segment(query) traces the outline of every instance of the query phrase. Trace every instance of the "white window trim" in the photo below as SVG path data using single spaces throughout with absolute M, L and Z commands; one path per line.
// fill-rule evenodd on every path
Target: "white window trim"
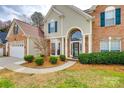
M 48 24 L 54 23 L 54 30 L 55 28 L 55 23 L 56 21 L 59 22 L 56 20 L 53 20 L 53 19 L 49 21 Z M 55 31 L 51 32 L 50 30 L 50 33 L 55 33 Z M 57 26 L 57 28 L 58 28 L 58 27 Z M 49 29 L 48 28 L 48 30 L 49 30 Z
M 113 10 L 109 10 L 105 11 L 105 26 L 107 27 L 112 26 L 116 24 L 116 20 L 115 9 L 111 9 Z M 114 24 L 110 25 L 106 25 L 106 19 L 107 21 L 106 17 L 106 13 L 110 11 L 114 11 Z
M 121 48 L 122 43 L 120 38 L 114 38 L 110 40 L 119 40 L 120 42 L 119 41 L 120 47 L 120 53 L 122 50 L 122 46 Z M 110 52 L 112 50 L 111 48 Z
M 73 43 L 77 42 L 78 44 L 79 42 L 79 53 L 81 52 L 82 54 L 83 49 L 83 45 L 82 40 L 80 41 L 70 41 L 70 57 L 73 57 Z M 80 49 L 81 45 L 80 47 L 80 44 L 82 44 L 82 49 Z M 72 46 L 72 47 L 71 48 L 71 46 Z
M 107 39 L 109 43 L 109 52 L 111 52 L 112 51 L 111 46 L 111 41 L 114 39 L 121 41 L 119 42 L 120 44 L 120 53 L 122 50 L 122 46 L 121 48 L 122 43 L 120 38 L 112 38 L 110 37 Z M 101 48 L 100 47 L 100 52 L 102 52 Z
M 52 56 L 59 56 L 57 53 L 58 47 L 60 42 L 60 54 L 61 52 L 61 45 L 60 40 L 56 39 L 52 39 L 50 43 L 50 50 L 51 51 L 51 47 L 52 49 L 51 44 L 54 43 L 55 43 L 55 55 L 52 55 L 51 52 L 50 52 L 51 57 Z
M 116 24 L 116 20 L 115 9 L 117 9 L 113 6 L 110 6 L 106 8 L 105 11 L 105 25 L 107 28 L 108 26 L 106 26 L 106 12 L 108 12 L 114 10 L 114 24 L 112 25 L 108 25 L 111 26 L 112 26 Z
M 102 52 L 101 45 L 101 41 L 107 41 L 108 43 L 108 52 L 110 50 L 109 47 L 109 40 L 107 39 L 103 39 L 101 40 L 100 41 L 100 52 Z

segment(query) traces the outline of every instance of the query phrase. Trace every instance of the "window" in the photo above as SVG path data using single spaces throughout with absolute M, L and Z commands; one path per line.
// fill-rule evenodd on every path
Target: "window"
M 55 48 L 55 43 L 51 43 L 51 54 L 54 55 L 55 55 L 55 54 L 56 50 L 55 52 L 56 46 Z
M 101 52 L 105 52 L 109 51 L 109 44 L 108 40 L 101 40 L 100 43 L 100 50 Z
M 110 26 L 115 24 L 115 10 L 108 10 L 110 11 L 106 11 L 105 14 L 105 26 Z
M 117 25 L 121 24 L 121 8 L 116 8 L 112 6 L 110 6 L 106 8 L 105 11 L 100 13 L 100 25 L 101 27 L 108 26 Z
M 77 31 L 73 33 L 72 32 L 71 41 L 78 41 L 82 39 L 82 36 L 80 31 Z
M 111 40 L 111 51 L 120 51 L 120 40 L 114 39 L 115 40 Z
M 57 32 L 57 21 L 53 21 L 49 23 L 48 26 L 48 32 L 50 33 Z
M 60 55 L 60 43 L 58 43 L 57 55 Z
M 14 28 L 13 34 L 16 34 L 14 35 L 18 34 L 18 29 L 19 29 L 18 25 L 15 25 Z
M 118 39 L 113 39 L 111 40 L 101 40 L 100 43 L 100 50 L 101 52 L 114 51 L 120 51 L 121 50 L 120 47 L 121 49 L 120 42 L 122 42 Z M 110 46 L 110 51 L 109 49 Z
M 55 22 L 51 22 L 50 25 L 50 30 L 51 34 L 53 32 L 55 32 Z

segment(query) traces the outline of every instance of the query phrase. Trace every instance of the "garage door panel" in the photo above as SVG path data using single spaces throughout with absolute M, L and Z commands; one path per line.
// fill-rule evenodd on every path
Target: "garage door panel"
M 22 43 L 18 43 L 20 42 L 11 44 L 10 49 L 10 56 L 19 58 L 23 58 L 24 56 L 24 44 Z

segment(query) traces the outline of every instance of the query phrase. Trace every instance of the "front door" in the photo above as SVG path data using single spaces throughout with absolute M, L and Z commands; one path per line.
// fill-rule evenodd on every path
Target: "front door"
M 78 57 L 79 53 L 79 42 L 74 42 L 73 45 L 73 57 L 76 58 Z

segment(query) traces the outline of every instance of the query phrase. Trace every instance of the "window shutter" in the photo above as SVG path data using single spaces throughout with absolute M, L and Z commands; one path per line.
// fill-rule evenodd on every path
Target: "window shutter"
M 121 23 L 121 9 L 120 8 L 116 8 L 116 15 L 115 13 L 116 19 L 116 25 L 122 24 Z
M 101 27 L 104 27 L 105 25 L 105 12 L 102 12 L 100 15 L 100 23 Z
M 19 26 L 17 24 L 16 29 L 16 34 L 18 34 Z
M 48 23 L 48 33 L 50 33 L 50 23 Z
M 15 36 L 16 32 L 16 26 L 14 24 L 14 28 L 13 33 Z
M 55 32 L 57 32 L 57 21 L 55 21 Z

